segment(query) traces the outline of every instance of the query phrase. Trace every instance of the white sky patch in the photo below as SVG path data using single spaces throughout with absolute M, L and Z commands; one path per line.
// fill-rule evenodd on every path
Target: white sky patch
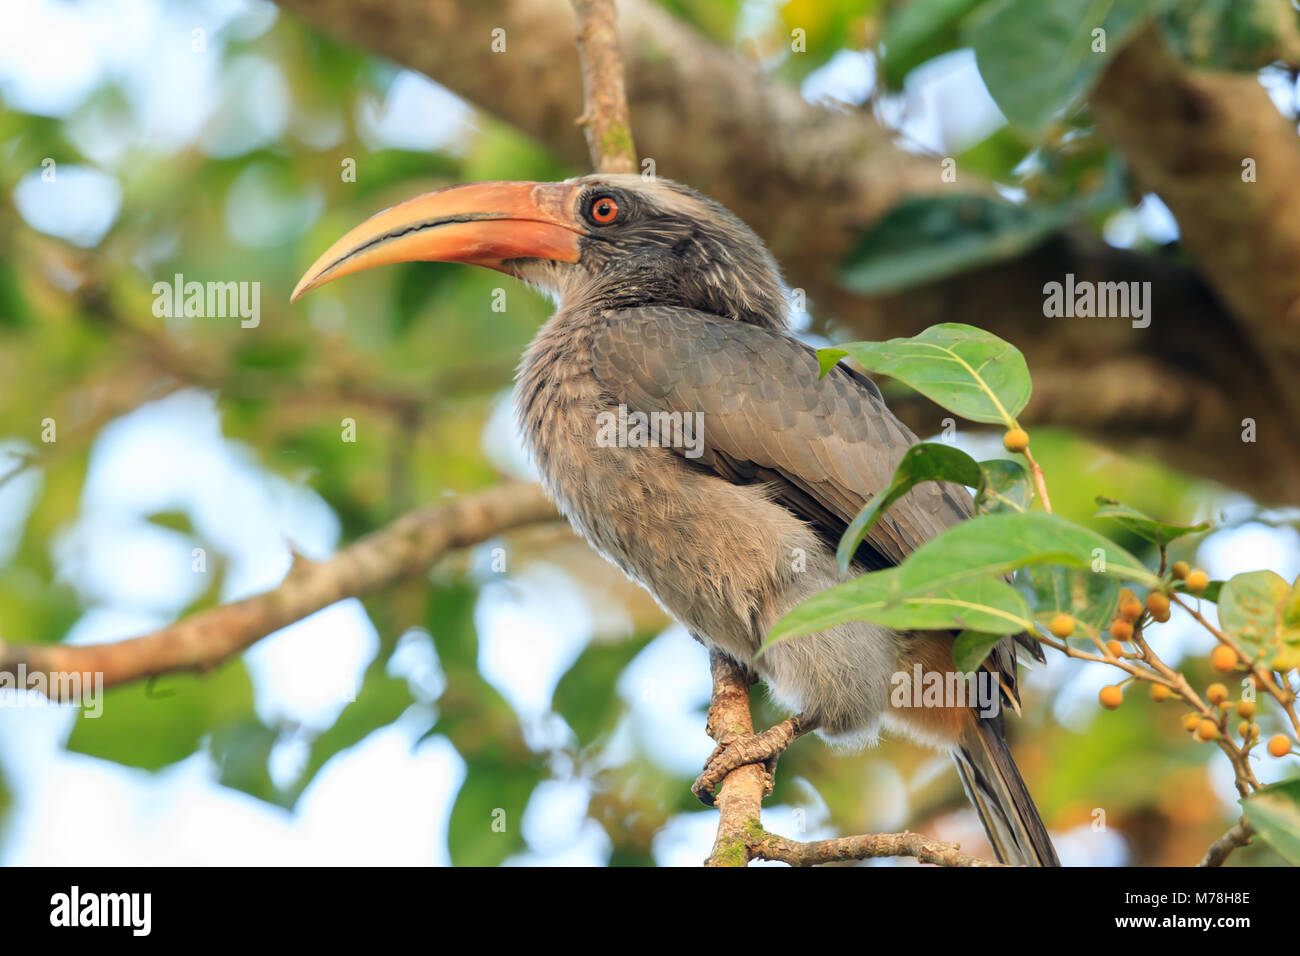
M 536 564 L 502 581 L 491 581 L 482 588 L 474 616 L 479 636 L 479 668 L 482 676 L 510 702 L 531 734 L 543 729 L 536 723 L 548 713 L 555 686 L 585 647 L 592 631 L 592 615 L 581 591 L 564 570 Z
M 1294 581 L 1300 572 L 1300 533 L 1290 527 L 1276 528 L 1257 523 L 1249 523 L 1213 532 L 1201 543 L 1197 556 L 1200 563 L 1213 580 L 1225 580 L 1236 574 L 1259 569 L 1271 569 L 1288 581 Z
M 421 74 L 403 69 L 397 74 L 381 102 L 368 95 L 361 98 L 357 104 L 356 121 L 359 136 L 371 149 L 394 148 L 418 151 L 446 150 L 461 141 L 470 129 L 473 111 L 459 97 Z
M 703 720 L 711 694 L 711 682 L 706 651 L 680 626 L 673 626 L 650 642 L 633 660 L 619 678 L 618 691 L 630 708 L 634 719 L 633 732 L 638 746 L 651 759 L 661 766 L 682 774 L 697 775 L 713 749 L 713 743 L 704 732 Z
M 218 103 L 199 136 L 200 147 L 209 155 L 220 158 L 232 157 L 271 145 L 282 135 L 290 115 L 290 98 L 288 86 L 280 67 L 272 61 L 260 56 L 246 55 L 234 59 L 226 65 Z
M 243 167 L 226 192 L 225 219 L 227 232 L 234 241 L 244 246 L 256 248 L 275 248 L 284 246 L 305 232 L 324 210 L 324 199 L 319 187 L 312 185 L 291 188 L 279 181 L 268 165 L 254 164 Z
M 516 420 L 513 401 L 513 390 L 506 390 L 495 400 L 481 439 L 481 447 L 487 459 L 505 475 L 523 480 L 538 481 L 540 475 L 525 449 L 523 437 Z
M 330 727 L 359 690 L 364 669 L 375 656 L 380 640 L 360 601 L 350 599 L 325 608 L 261 640 L 246 652 L 244 658 L 255 688 L 257 714 L 272 727 L 279 721 L 295 722 L 322 731 Z
M 70 164 L 56 164 L 53 180 L 46 179 L 41 169 L 29 171 L 18 181 L 13 194 L 14 204 L 25 221 L 35 229 L 87 248 L 97 245 L 117 218 L 121 206 L 122 190 L 115 177 L 98 169 Z
M 987 90 L 979 73 L 972 49 L 961 49 L 944 54 L 916 68 L 905 78 L 903 94 L 882 98 L 879 105 L 882 118 L 888 126 L 901 132 L 903 148 L 922 149 L 942 155 L 954 155 L 984 139 L 1006 122 Z
M 856 106 L 866 102 L 875 87 L 876 73 L 876 63 L 874 54 L 867 51 L 842 50 L 837 52 L 821 67 L 809 74 L 802 83 L 801 94 L 807 102 L 820 103 L 827 100 Z
M 529 847 L 528 852 L 517 855 L 508 861 L 511 865 L 546 866 L 601 866 L 607 861 L 611 847 L 610 840 L 599 823 L 586 815 L 591 793 L 591 783 L 580 779 L 544 781 L 536 787 L 530 797 L 521 822 L 523 836 Z

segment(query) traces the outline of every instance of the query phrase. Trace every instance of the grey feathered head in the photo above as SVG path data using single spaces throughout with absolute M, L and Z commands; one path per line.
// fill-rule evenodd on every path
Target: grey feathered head
M 379 264 L 417 260 L 465 262 L 497 269 L 553 291 L 561 300 L 578 299 L 603 309 L 668 304 L 771 328 L 785 328 L 788 306 L 776 262 L 756 234 L 725 207 L 676 182 L 633 175 L 596 174 L 557 183 L 489 182 L 453 187 L 417 197 L 380 212 L 346 234 L 318 259 L 299 282 L 292 299 L 330 280 Z

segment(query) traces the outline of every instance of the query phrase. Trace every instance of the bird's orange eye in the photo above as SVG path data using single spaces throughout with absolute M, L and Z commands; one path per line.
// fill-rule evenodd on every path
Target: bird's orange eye
M 599 197 L 593 202 L 589 213 L 592 220 L 599 224 L 610 224 L 618 217 L 619 208 L 616 202 L 610 197 Z

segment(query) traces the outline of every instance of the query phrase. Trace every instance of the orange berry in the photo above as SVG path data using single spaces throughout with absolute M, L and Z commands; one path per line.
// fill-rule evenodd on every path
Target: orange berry
M 1109 685 L 1102 688 L 1099 693 L 1099 700 L 1102 707 L 1111 710 L 1117 709 L 1123 703 L 1123 691 L 1121 687 L 1117 685 Z
M 1057 613 L 1051 620 L 1049 626 L 1049 631 L 1056 637 L 1060 639 L 1066 639 L 1074 632 L 1075 624 L 1073 617 L 1067 614 Z
M 1119 657 L 1123 655 L 1123 646 L 1118 640 L 1111 640 L 1106 645 L 1107 649 L 1112 656 Z
M 1236 669 L 1238 661 L 1237 653 L 1228 646 L 1220 644 L 1214 648 L 1209 658 L 1212 667 L 1221 672 L 1229 672 Z
M 1219 704 L 1227 700 L 1228 696 L 1228 691 L 1225 685 L 1221 683 L 1216 683 L 1209 685 L 1206 691 L 1207 699 L 1214 704 Z
M 1023 429 L 1017 428 L 1012 428 L 1005 433 L 1003 441 L 1004 447 L 1008 452 L 1015 453 L 1019 453 L 1024 451 L 1028 448 L 1029 442 L 1029 436 Z
M 1213 721 L 1209 719 L 1201 719 L 1197 725 L 1196 730 L 1196 734 L 1197 738 L 1203 741 L 1209 741 L 1215 739 L 1219 736 L 1219 730 L 1217 724 Z
M 1121 617 L 1130 622 L 1136 621 L 1143 614 L 1143 605 L 1134 597 L 1128 597 L 1121 601 L 1119 605 L 1119 612 Z
M 1193 593 L 1199 593 L 1203 591 L 1208 587 L 1209 581 L 1209 577 L 1205 571 L 1198 569 L 1194 569 L 1189 572 L 1184 579 L 1187 590 Z
M 1188 563 L 1184 561 L 1177 561 L 1172 564 L 1170 569 L 1172 577 L 1179 580 L 1185 579 L 1190 570 Z
M 1272 737 L 1269 741 L 1267 747 L 1269 753 L 1273 756 L 1279 758 L 1286 756 L 1291 751 L 1291 742 L 1285 735 L 1279 734 Z
M 1173 694 L 1170 688 L 1163 684 L 1153 683 L 1151 686 L 1151 697 L 1154 701 L 1159 702 L 1166 700 Z
M 1160 615 L 1169 613 L 1170 603 L 1168 596 L 1158 591 L 1154 591 L 1148 594 L 1146 601 L 1146 609 L 1151 612 L 1152 616 L 1159 619 Z
M 1256 712 L 1256 706 L 1254 700 L 1242 699 L 1236 704 L 1236 713 L 1241 717 L 1247 720 L 1252 719 Z
M 1112 637 L 1121 642 L 1126 642 L 1132 639 L 1134 631 L 1133 624 L 1127 619 L 1121 617 L 1113 620 L 1110 624 L 1109 629 Z
M 1188 731 L 1194 731 L 1198 726 L 1201 719 L 1197 713 L 1189 713 L 1184 715 L 1183 720 L 1183 726 Z

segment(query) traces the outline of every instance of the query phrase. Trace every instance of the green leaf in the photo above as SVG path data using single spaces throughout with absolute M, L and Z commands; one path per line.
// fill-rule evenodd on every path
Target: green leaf
M 610 643 L 594 643 L 588 646 L 560 680 L 553 695 L 552 709 L 564 718 L 577 737 L 580 746 L 587 746 L 615 728 L 624 705 L 617 691 L 618 678 L 631 661 L 646 645 L 646 639 L 629 639 Z
M 922 545 L 899 566 L 901 590 L 908 594 L 949 587 L 971 578 L 1003 575 L 1022 567 L 1037 564 L 1056 564 L 1132 581 L 1151 587 L 1158 585 L 1160 579 L 1125 549 L 1106 538 L 1059 515 L 1045 512 L 979 515 L 954 526 Z
M 1270 656 L 1288 645 L 1300 644 L 1300 630 L 1295 619 L 1295 589 L 1273 571 L 1263 570 L 1238 574 L 1227 581 L 1219 594 L 1218 615 L 1221 628 L 1239 642 L 1252 659 L 1265 655 Z
M 1203 532 L 1210 528 L 1210 522 L 1202 522 L 1194 526 L 1175 525 L 1153 519 L 1139 511 L 1114 499 L 1103 496 L 1096 496 L 1095 503 L 1100 506 L 1094 517 L 1115 519 L 1133 533 L 1163 548 L 1176 539 L 1184 535 Z
M 1009 428 L 1015 426 L 1015 417 L 1027 404 L 1031 391 L 1031 380 L 1023 355 L 1013 346 L 992 334 L 965 324 L 947 323 L 930 327 L 915 337 L 894 339 L 879 343 L 861 342 L 844 344 L 841 349 L 868 370 L 898 379 L 954 413 L 975 421 L 1002 424 Z
M 1069 614 L 1079 622 L 1097 631 L 1104 629 L 1113 616 L 1118 601 L 1119 583 L 1114 577 L 1074 568 L 1064 568 L 1051 565 L 1033 565 L 1024 569 L 1024 577 L 1033 595 L 1036 614 L 1039 620 L 1045 620 L 1058 613 Z
M 819 379 L 823 378 L 843 358 L 850 354 L 843 349 L 834 347 L 827 347 L 816 350 L 819 364 Z
M 1034 493 L 1028 472 L 1019 463 L 1006 459 L 994 459 L 980 463 L 983 481 L 976 494 L 975 505 L 977 512 L 990 514 L 1027 511 Z
M 147 516 L 146 520 L 151 523 L 163 528 L 187 535 L 194 535 L 194 529 L 189 517 L 185 512 L 177 511 L 166 511 L 152 514 Z
M 901 630 L 971 628 L 1001 634 L 1017 633 L 1033 627 L 1029 609 L 1022 596 L 1006 582 L 992 578 L 964 580 L 950 587 L 909 589 L 900 584 L 902 567 L 869 573 L 816 594 L 787 613 L 770 631 L 764 643 L 764 649 L 787 638 L 819 632 L 835 625 L 855 620 L 862 620 Z
M 285 796 L 274 784 L 269 775 L 269 758 L 277 737 L 277 733 L 255 717 L 246 719 L 215 730 L 209 744 L 209 749 L 218 768 L 218 781 L 223 785 L 277 805 L 288 806 Z
M 1077 212 L 1070 205 L 1019 205 L 992 197 L 966 195 L 919 197 L 903 200 L 884 214 L 858 240 L 846 255 L 839 278 L 846 289 L 862 295 L 883 295 L 939 280 L 977 267 L 1013 258 L 1034 248 L 1073 219 Z
M 904 76 L 915 67 L 959 45 L 958 26 L 962 18 L 985 0 L 911 0 L 893 8 L 885 22 L 883 33 L 884 50 L 883 67 L 886 84 L 895 89 L 901 88 Z
M 966 630 L 957 635 L 953 648 L 953 654 L 956 670 L 966 673 L 975 671 L 998 643 L 1006 638 L 1006 634 Z
M 1157 0 L 1088 0 L 1083 6 L 1076 0 L 998 0 L 975 17 L 968 35 L 981 76 L 992 98 L 1010 122 L 1037 134 L 1083 99 L 1112 58 L 1158 4 Z M 1104 30 L 1104 51 L 1093 34 L 1096 29 Z
M 1262 839 L 1292 865 L 1300 866 L 1300 779 L 1293 779 L 1260 789 L 1241 801 L 1245 819 L 1256 831 Z
M 253 698 L 251 684 L 243 662 L 238 658 L 205 675 L 175 674 L 108 690 L 102 695 L 102 715 L 93 717 L 94 708 L 84 707 L 66 745 L 67 750 L 149 770 L 157 770 L 197 752 L 203 737 L 230 723 L 245 720 L 252 715 Z
M 837 557 L 841 573 L 846 573 L 860 544 L 885 510 L 919 483 L 934 480 L 945 480 L 972 487 L 980 486 L 982 479 L 980 466 L 968 455 L 955 447 L 940 443 L 918 443 L 907 450 L 897 466 L 890 486 L 871 500 L 848 526 L 839 543 Z
M 539 766 L 520 766 L 495 759 L 491 752 L 468 755 L 466 778 L 458 793 L 451 813 L 448 834 L 448 845 L 453 866 L 495 866 L 526 848 L 521 829 L 521 823 L 530 795 L 545 776 Z

